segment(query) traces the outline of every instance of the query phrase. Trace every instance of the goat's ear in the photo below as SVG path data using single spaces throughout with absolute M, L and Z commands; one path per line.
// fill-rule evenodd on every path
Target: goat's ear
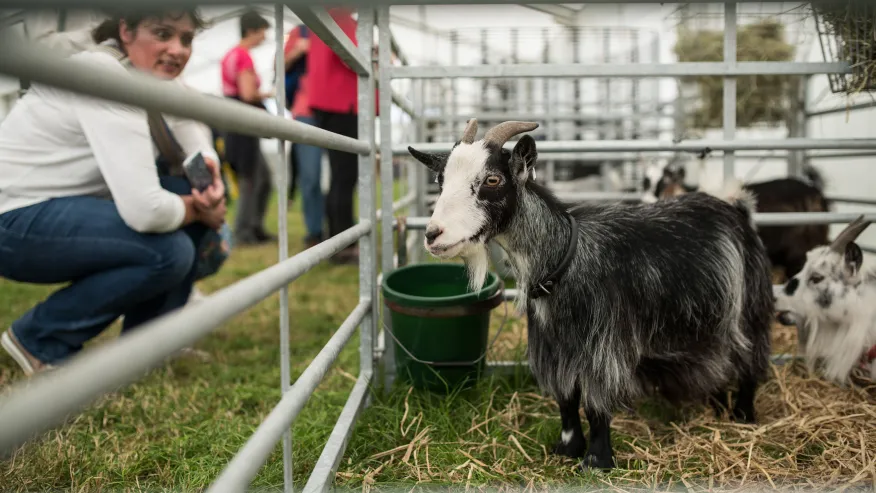
M 863 256 L 861 248 L 854 242 L 849 242 L 845 249 L 844 258 L 845 264 L 851 275 L 856 275 L 860 270 L 863 260 Z
M 442 172 L 447 162 L 447 155 L 439 154 L 433 154 L 419 151 L 409 146 L 408 149 L 409 153 L 416 159 L 432 171 L 436 173 Z
M 535 140 L 529 135 L 524 135 L 517 143 L 513 149 L 510 162 L 511 168 L 511 172 L 516 175 L 518 179 L 521 183 L 526 181 L 537 160 L 537 153 Z

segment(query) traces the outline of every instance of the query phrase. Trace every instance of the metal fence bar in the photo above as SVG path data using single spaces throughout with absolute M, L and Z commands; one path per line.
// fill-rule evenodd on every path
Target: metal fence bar
M 248 490 L 251 482 L 270 455 L 281 436 L 292 424 L 353 334 L 356 328 L 371 311 L 371 300 L 365 299 L 360 302 L 310 364 L 296 380 L 292 387 L 272 410 L 207 491 L 209 493 L 237 493 Z M 360 375 L 372 376 L 367 372 Z
M 397 42 L 395 36 L 390 33 L 391 38 L 391 47 L 392 53 L 394 53 L 401 63 L 403 65 L 408 65 L 409 61 L 405 53 L 401 49 Z
M 859 204 L 866 205 L 872 205 L 876 206 L 876 199 L 858 197 L 838 196 L 833 196 L 826 197 L 829 201 L 838 202 Z
M 863 212 L 850 212 L 838 213 L 834 212 L 826 213 L 755 213 L 755 223 L 760 226 L 776 226 L 830 224 L 837 224 L 850 223 L 858 217 L 863 214 L 867 220 L 876 221 L 876 212 L 861 211 Z
M 797 75 L 839 73 L 850 73 L 849 64 L 842 62 L 740 62 L 736 64 L 728 64 L 721 62 L 682 62 L 680 63 L 615 65 L 606 63 L 600 64 L 524 64 L 449 66 L 412 66 L 394 67 L 390 69 L 392 79 L 491 78 L 550 77 L 555 78 L 624 78 L 710 76 L 777 75 Z
M 359 249 L 359 296 L 362 301 L 368 300 L 369 311 L 363 320 L 360 329 L 360 375 L 371 374 L 373 370 L 374 334 L 379 318 L 377 291 L 375 280 L 377 270 L 376 207 L 377 209 L 375 172 L 374 168 L 376 148 L 367 155 L 360 155 L 358 161 L 358 177 L 359 221 L 375 224 L 368 236 L 360 238 Z M 375 80 L 373 74 L 359 74 L 357 88 L 358 108 L 358 134 L 360 138 L 373 142 L 375 138 Z M 374 8 L 364 7 L 358 10 L 357 29 L 356 33 L 358 49 L 370 68 L 374 36 L 375 14 Z
M 650 112 L 610 113 L 583 112 L 574 114 L 564 113 L 553 114 L 533 113 L 499 112 L 489 112 L 475 111 L 474 113 L 462 115 L 456 115 L 442 114 L 425 117 L 426 121 L 438 122 L 442 121 L 467 122 L 471 117 L 483 121 L 493 120 L 498 121 L 545 121 L 549 120 L 562 121 L 580 121 L 588 123 L 611 122 L 618 122 L 659 118 L 672 119 L 674 115 L 667 113 L 662 114 L 657 111 Z
M 119 102 L 180 117 L 196 120 L 219 129 L 267 138 L 279 138 L 289 141 L 360 154 L 368 153 L 371 147 L 369 142 L 349 138 L 292 120 L 280 118 L 246 104 L 226 98 L 206 95 L 183 86 L 136 73 L 121 74 L 114 70 L 62 57 L 45 48 L 26 41 L 15 35 L 0 30 L 0 43 L 3 47 L 3 54 L 0 58 L 0 73 L 107 100 Z
M 78 412 L 98 396 L 139 379 L 149 370 L 161 364 L 167 356 L 184 348 L 216 329 L 219 325 L 269 296 L 370 231 L 373 223 L 365 221 L 283 262 L 265 269 L 212 294 L 202 301 L 150 321 L 131 333 L 93 349 L 87 349 L 54 372 L 39 375 L 29 381 L 20 383 L 0 398 L 0 423 L 15 423 L 15 426 L 0 426 L 0 454 L 10 451 L 31 437 L 63 421 L 71 413 Z
M 723 78 L 723 139 L 729 141 L 735 140 L 736 130 L 736 112 L 737 100 L 736 96 L 737 82 L 735 77 L 729 76 Z M 737 28 L 736 3 L 724 3 L 724 42 L 723 51 L 724 63 L 731 68 L 737 67 Z M 728 150 L 723 153 L 723 183 L 727 183 L 735 176 L 735 160 L 734 151 Z
M 697 153 L 707 149 L 713 151 L 736 150 L 786 150 L 809 149 L 876 149 L 876 139 L 833 139 L 790 138 L 782 139 L 735 140 L 731 141 L 719 140 L 692 140 L 675 143 L 670 141 L 646 140 L 568 141 L 549 141 L 537 143 L 538 152 L 630 152 L 675 151 Z M 425 152 L 449 152 L 454 143 L 449 142 L 431 143 L 427 141 L 393 146 L 393 155 L 409 155 L 408 145 Z M 505 148 L 511 150 L 517 141 L 512 141 L 505 144 Z
M 418 118 L 419 116 L 414 109 L 411 102 L 406 99 L 396 91 L 392 90 L 391 98 L 393 103 L 409 116 L 413 118 Z
M 391 67 L 389 52 L 389 40 L 390 10 L 389 6 L 377 7 L 377 17 L 379 38 L 378 43 L 379 84 L 380 90 L 380 148 L 381 160 L 380 164 L 382 193 L 383 191 L 381 223 L 382 242 L 381 273 L 384 277 L 389 275 L 394 268 L 394 228 L 395 223 L 393 219 L 394 206 L 392 202 L 393 196 L 392 141 L 392 124 L 389 112 L 388 93 L 391 87 L 391 81 L 388 68 Z M 382 365 L 387 377 L 395 374 L 395 353 L 393 344 L 386 344 L 382 358 Z M 392 322 L 387 313 L 381 320 L 382 331 L 392 330 Z
M 329 438 L 304 488 L 302 493 L 321 493 L 329 491 L 334 479 L 337 468 L 342 458 L 356 421 L 364 405 L 368 395 L 369 387 L 373 374 L 361 374 L 357 380 Z
M 809 159 L 840 158 L 850 158 L 871 157 L 876 156 L 876 151 L 865 151 L 842 153 L 807 153 L 806 157 Z
M 806 117 L 810 118 L 813 117 L 839 113 L 843 113 L 863 109 L 876 107 L 876 101 L 868 101 L 861 103 L 853 104 L 841 107 L 823 109 L 806 112 Z
M 860 245 L 861 250 L 867 253 L 874 254 L 876 254 L 876 247 L 872 247 L 863 245 Z
M 755 213 L 754 216 L 755 223 L 759 226 L 773 226 L 823 224 L 838 224 L 849 223 L 858 217 L 863 214 L 867 220 L 876 221 L 876 211 L 873 212 L 864 211 L 853 213 L 834 213 L 836 212 L 825 213 Z M 406 227 L 410 230 L 421 230 L 425 229 L 430 217 L 408 217 L 406 221 Z
M 415 203 L 416 199 L 414 192 L 410 192 L 400 199 L 392 203 L 392 212 L 395 213 L 402 209 L 406 208 Z M 382 217 L 382 213 L 383 209 L 381 208 L 376 210 L 376 216 Z
M 392 207 L 393 213 L 397 212 L 400 210 L 415 204 L 417 199 L 416 192 L 411 191 L 399 200 L 394 202 Z
M 324 7 L 289 6 L 300 19 L 309 28 L 347 65 L 360 76 L 371 74 L 370 52 L 366 55 L 354 45 L 351 39 L 342 30 Z
M 289 170 L 285 153 L 286 145 L 282 139 L 278 139 L 278 160 L 281 164 L 276 188 L 278 195 L 278 235 L 279 245 L 278 262 L 283 263 L 288 257 L 288 192 Z M 279 327 L 281 375 L 281 395 L 286 393 L 291 385 L 291 373 L 289 327 L 289 303 L 288 284 L 284 284 L 279 291 Z M 284 6 L 276 3 L 275 7 L 275 102 L 280 116 L 286 107 L 285 81 L 284 34 Z M 293 466 L 292 433 L 290 428 L 282 437 L 284 492 L 291 493 L 294 489 Z

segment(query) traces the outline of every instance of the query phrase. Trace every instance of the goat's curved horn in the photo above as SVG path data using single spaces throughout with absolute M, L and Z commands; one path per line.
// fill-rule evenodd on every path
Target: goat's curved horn
M 830 248 L 840 254 L 844 254 L 846 246 L 857 238 L 872 222 L 868 220 L 864 220 L 864 215 L 861 215 L 848 225 L 833 241 L 830 245 Z
M 487 131 L 483 139 L 485 143 L 492 143 L 500 147 L 504 145 L 510 138 L 518 134 L 534 130 L 540 125 L 534 122 L 508 121 L 499 124 Z
M 472 144 L 477 133 L 478 127 L 477 119 L 473 118 L 469 120 L 462 137 L 461 142 L 467 144 Z

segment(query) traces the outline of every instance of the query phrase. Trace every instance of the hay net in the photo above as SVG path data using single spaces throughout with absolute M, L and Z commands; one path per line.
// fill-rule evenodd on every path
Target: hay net
M 835 93 L 855 94 L 861 92 L 871 92 L 876 90 L 876 3 L 871 0 L 830 0 L 811 3 L 811 11 L 817 31 L 820 45 L 825 61 L 832 62 L 847 62 L 852 70 L 847 74 L 828 74 L 831 90 Z

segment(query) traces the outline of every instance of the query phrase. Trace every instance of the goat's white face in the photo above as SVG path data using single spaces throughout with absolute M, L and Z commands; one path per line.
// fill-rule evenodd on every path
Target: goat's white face
M 801 271 L 786 283 L 782 289 L 776 296 L 776 309 L 780 314 L 780 321 L 787 324 L 809 320 L 838 324 L 842 324 L 856 308 L 857 300 L 855 288 L 860 282 L 861 251 L 855 243 L 850 243 L 846 250 L 846 254 L 842 255 L 826 246 L 820 246 L 807 253 L 807 262 Z
M 457 257 L 470 258 L 483 256 L 486 243 L 505 229 L 516 208 L 518 190 L 525 182 L 536 160 L 535 140 L 527 135 L 522 137 L 511 153 L 501 146 L 509 136 L 538 126 L 521 122 L 507 122 L 496 127 L 481 140 L 464 142 L 474 137 L 477 123 L 472 120 L 466 133 L 471 136 L 457 143 L 448 156 L 424 153 L 409 147 L 409 152 L 436 174 L 440 189 L 440 193 L 426 230 L 424 245 L 431 255 L 444 259 Z M 505 133 L 497 138 L 495 133 Z
M 776 308 L 781 322 L 786 324 L 799 323 L 807 320 L 837 324 L 844 324 L 858 311 L 860 303 L 856 289 L 862 281 L 861 270 L 863 255 L 861 249 L 853 240 L 870 224 L 861 217 L 851 223 L 837 237 L 831 245 L 816 247 L 808 252 L 806 262 L 801 271 L 787 282 L 776 296 Z
M 485 168 L 490 153 L 484 146 L 482 140 L 471 144 L 461 143 L 453 149 L 442 172 L 437 175 L 441 190 L 433 213 L 427 226 L 427 233 L 424 239 L 424 247 L 434 256 L 446 259 L 459 256 L 469 247 L 484 243 L 483 232 L 487 228 L 488 217 L 478 192 L 485 187 L 496 187 L 502 180 Z

